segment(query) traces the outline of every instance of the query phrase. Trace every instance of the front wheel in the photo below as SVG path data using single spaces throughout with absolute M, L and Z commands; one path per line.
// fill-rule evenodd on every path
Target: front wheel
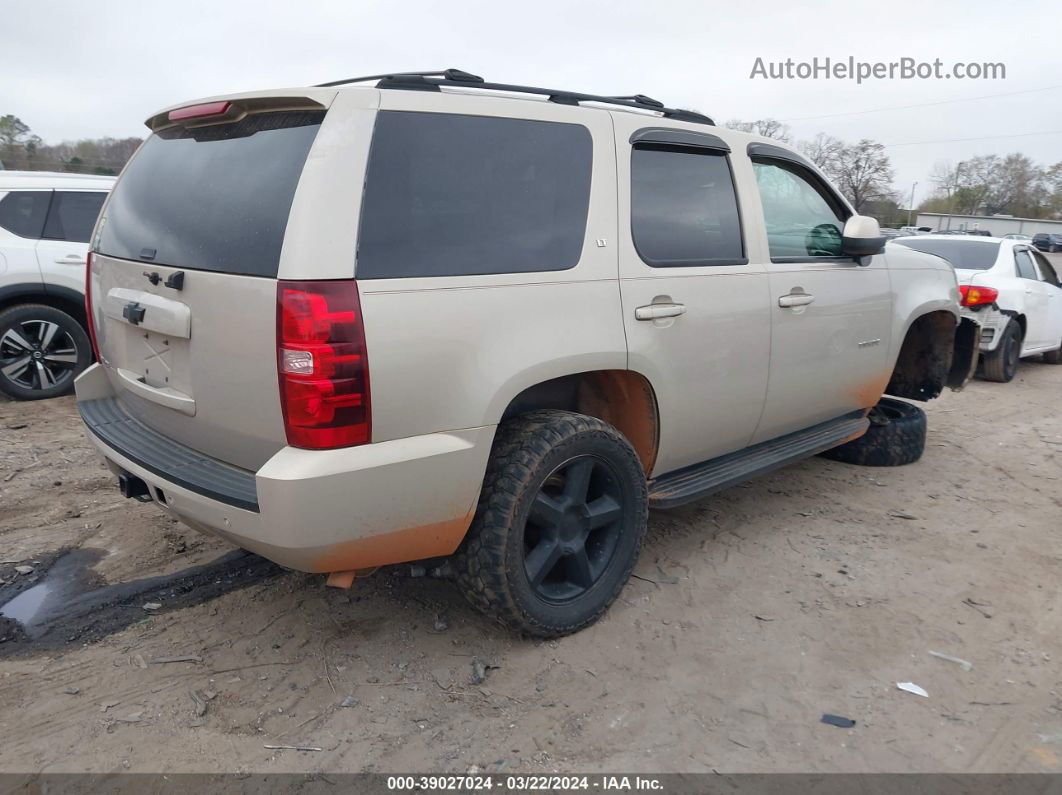
M 1004 383 L 1012 381 L 1016 374 L 1020 353 L 1022 338 L 1020 326 L 1014 321 L 1010 320 L 1005 327 L 1000 341 L 995 350 L 982 355 L 982 365 L 983 375 L 986 380 Z
M 498 430 L 474 521 L 454 560 L 458 583 L 473 606 L 520 632 L 539 637 L 556 637 L 574 632 L 596 622 L 619 594 L 635 565 L 646 528 L 648 504 L 646 478 L 640 462 L 629 442 L 612 426 L 592 417 L 564 411 L 536 411 L 506 422 Z
M 870 426 L 863 436 L 822 453 L 823 457 L 842 462 L 866 466 L 900 466 L 915 462 L 921 458 L 925 448 L 927 429 L 927 420 L 924 410 L 910 403 L 893 398 L 883 397 L 868 415 Z
M 69 392 L 77 375 L 91 363 L 91 347 L 87 334 L 79 322 L 69 314 L 51 306 L 36 304 L 27 304 L 9 308 L 0 313 L 0 391 L 17 400 L 32 400 L 56 397 Z

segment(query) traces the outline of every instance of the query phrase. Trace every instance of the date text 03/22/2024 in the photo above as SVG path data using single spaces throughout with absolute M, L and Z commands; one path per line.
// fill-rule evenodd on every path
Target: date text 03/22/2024
M 663 783 L 655 777 L 616 775 L 584 776 L 532 775 L 514 775 L 500 776 L 467 774 L 463 775 L 419 776 L 388 776 L 386 788 L 390 791 L 420 790 L 425 791 L 490 791 L 494 789 L 513 791 L 562 791 L 566 790 L 601 791 L 659 791 L 663 789 Z

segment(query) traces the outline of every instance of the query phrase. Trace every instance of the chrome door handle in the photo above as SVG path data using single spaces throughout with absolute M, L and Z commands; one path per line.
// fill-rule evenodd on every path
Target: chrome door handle
M 635 309 L 635 314 L 636 320 L 644 321 L 681 316 L 687 312 L 686 305 L 674 303 L 662 303 L 642 306 Z
M 814 296 L 806 293 L 789 293 L 778 298 L 778 306 L 785 308 L 804 306 L 808 305 L 814 302 Z

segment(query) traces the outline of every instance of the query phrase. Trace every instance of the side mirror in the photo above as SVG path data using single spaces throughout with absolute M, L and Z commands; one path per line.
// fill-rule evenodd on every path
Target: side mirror
M 887 239 L 881 235 L 879 225 L 876 219 L 867 216 L 853 215 L 846 222 L 842 236 L 842 254 L 854 257 L 870 256 L 882 253 L 885 244 Z

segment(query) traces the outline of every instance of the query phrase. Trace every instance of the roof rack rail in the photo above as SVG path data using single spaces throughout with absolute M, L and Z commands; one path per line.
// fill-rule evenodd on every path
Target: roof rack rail
M 352 78 L 321 83 L 316 87 L 332 87 L 361 82 L 378 81 L 376 87 L 389 89 L 439 91 L 441 86 L 450 86 L 546 96 L 550 102 L 569 105 L 578 105 L 583 102 L 591 102 L 614 105 L 659 113 L 666 118 L 715 126 L 714 121 L 707 116 L 694 111 L 667 107 L 661 102 L 645 95 L 611 96 L 587 94 L 571 91 L 487 82 L 482 77 L 457 69 L 447 69 L 427 72 L 403 72 Z

